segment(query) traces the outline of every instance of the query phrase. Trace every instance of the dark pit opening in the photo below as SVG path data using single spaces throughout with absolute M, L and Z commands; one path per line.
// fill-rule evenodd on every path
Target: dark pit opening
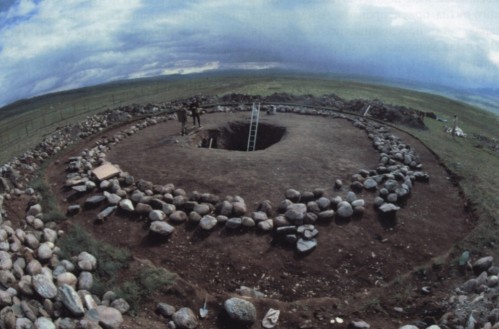
M 222 128 L 207 130 L 202 138 L 201 147 L 209 148 L 211 142 L 211 148 L 222 149 L 234 151 L 247 151 L 250 123 L 232 122 Z M 286 132 L 286 128 L 279 126 L 263 123 L 259 123 L 257 131 L 255 150 L 263 150 L 280 141 Z

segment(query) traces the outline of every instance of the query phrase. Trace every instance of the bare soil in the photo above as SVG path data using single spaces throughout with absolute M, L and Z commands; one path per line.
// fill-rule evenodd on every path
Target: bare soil
M 268 296 L 254 301 L 261 319 L 270 306 L 282 310 L 278 328 L 344 328 L 345 325 L 332 324 L 330 320 L 340 316 L 346 321 L 360 317 L 371 324 L 371 328 L 395 328 L 411 319 L 436 319 L 443 312 L 437 305 L 451 287 L 454 274 L 439 266 L 438 256 L 445 257 L 453 244 L 462 239 L 471 228 L 470 218 L 464 209 L 464 200 L 435 156 L 419 142 L 405 133 L 394 132 L 415 149 L 431 178 L 429 183 L 416 183 L 407 204 L 398 212 L 396 223 L 389 225 L 379 219 L 372 206 L 374 193 L 365 191 L 357 195 L 368 204 L 364 216 L 345 222 L 335 222 L 319 226 L 318 247 L 308 256 L 298 256 L 292 248 L 275 243 L 271 234 L 260 234 L 253 230 L 230 233 L 220 226 L 208 235 L 195 227 L 180 225 L 166 243 L 153 243 L 149 238 L 146 224 L 116 214 L 101 225 L 93 224 L 97 210 L 85 211 L 70 220 L 82 224 L 99 239 L 130 250 L 139 262 L 149 262 L 178 274 L 181 279 L 166 292 L 159 292 L 152 302 L 144 305 L 137 317 L 127 317 L 123 328 L 165 328 L 164 320 L 154 313 L 155 302 L 167 302 L 179 308 L 185 306 L 197 311 L 208 295 L 210 316 L 201 322 L 200 328 L 232 328 L 220 314 L 225 299 L 241 286 L 256 288 Z M 333 190 L 334 181 L 339 178 L 349 185 L 351 176 L 360 170 L 376 168 L 379 156 L 364 131 L 356 128 L 347 120 L 279 113 L 274 116 L 262 116 L 261 123 L 286 128 L 281 140 L 262 150 L 250 152 L 200 148 L 203 138 L 211 138 L 213 131 L 227 130 L 235 123 L 249 123 L 249 113 L 219 113 L 201 116 L 202 129 L 190 128 L 191 134 L 180 137 L 180 123 L 173 121 L 164 122 L 146 129 L 122 141 L 108 153 L 108 159 L 133 175 L 160 184 L 172 183 L 190 193 L 194 191 L 214 193 L 221 196 L 238 195 L 245 199 L 250 211 L 254 211 L 258 202 L 269 199 L 276 208 L 289 187 L 305 192 L 324 187 L 327 196 L 346 195 L 348 188 L 338 191 Z M 49 167 L 47 178 L 60 200 L 62 207 L 67 207 L 63 191 L 65 162 L 64 158 Z M 78 146 L 65 157 L 76 155 L 83 149 L 93 146 L 96 137 Z M 431 295 L 421 295 L 422 286 L 431 286 Z M 404 307 L 403 313 L 393 311 L 393 307 Z M 261 328 L 257 322 L 252 328 Z M 110 136 L 113 130 L 103 134 Z

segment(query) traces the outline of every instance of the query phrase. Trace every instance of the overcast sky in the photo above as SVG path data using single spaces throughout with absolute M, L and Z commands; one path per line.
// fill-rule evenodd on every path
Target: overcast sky
M 237 1 L 227 0 L 0 0 L 0 106 L 22 98 L 121 79 L 232 68 L 240 69 L 287 68 L 324 72 L 356 74 L 405 79 L 454 87 L 493 88 L 499 86 L 499 0 L 489 0 L 268 0 Z

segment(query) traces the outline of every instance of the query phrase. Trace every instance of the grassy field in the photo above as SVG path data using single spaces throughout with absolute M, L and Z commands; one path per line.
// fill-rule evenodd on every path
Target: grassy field
M 268 95 L 278 92 L 286 92 L 296 94 L 309 94 L 317 96 L 333 93 L 345 99 L 378 99 L 388 104 L 402 105 L 425 111 L 435 112 L 439 116 L 449 120 L 449 125 L 454 114 L 459 115 L 459 126 L 470 136 L 475 133 L 495 138 L 499 137 L 499 117 L 491 113 L 466 104 L 436 95 L 399 88 L 365 83 L 343 79 L 334 79 L 321 76 L 279 74 L 275 75 L 242 73 L 234 74 L 220 74 L 198 75 L 136 80 L 104 85 L 50 95 L 14 104 L 0 110 L 0 163 L 5 162 L 13 156 L 34 145 L 44 136 L 59 126 L 80 120 L 87 115 L 123 105 L 153 103 L 187 97 L 196 94 L 208 95 L 234 93 Z M 429 129 L 424 131 L 402 128 L 416 136 L 435 152 L 452 172 L 460 178 L 460 185 L 472 203 L 480 219 L 480 225 L 460 247 L 476 250 L 495 241 L 499 231 L 496 223 L 499 219 L 499 156 L 484 148 L 477 148 L 473 138 L 453 139 L 442 131 L 444 123 L 429 119 L 425 119 Z

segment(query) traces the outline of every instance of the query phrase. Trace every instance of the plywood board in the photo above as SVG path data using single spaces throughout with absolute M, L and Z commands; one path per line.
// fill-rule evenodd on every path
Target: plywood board
M 121 171 L 118 167 L 110 163 L 106 163 L 92 170 L 92 172 L 99 180 L 103 180 L 111 178 L 119 174 Z

